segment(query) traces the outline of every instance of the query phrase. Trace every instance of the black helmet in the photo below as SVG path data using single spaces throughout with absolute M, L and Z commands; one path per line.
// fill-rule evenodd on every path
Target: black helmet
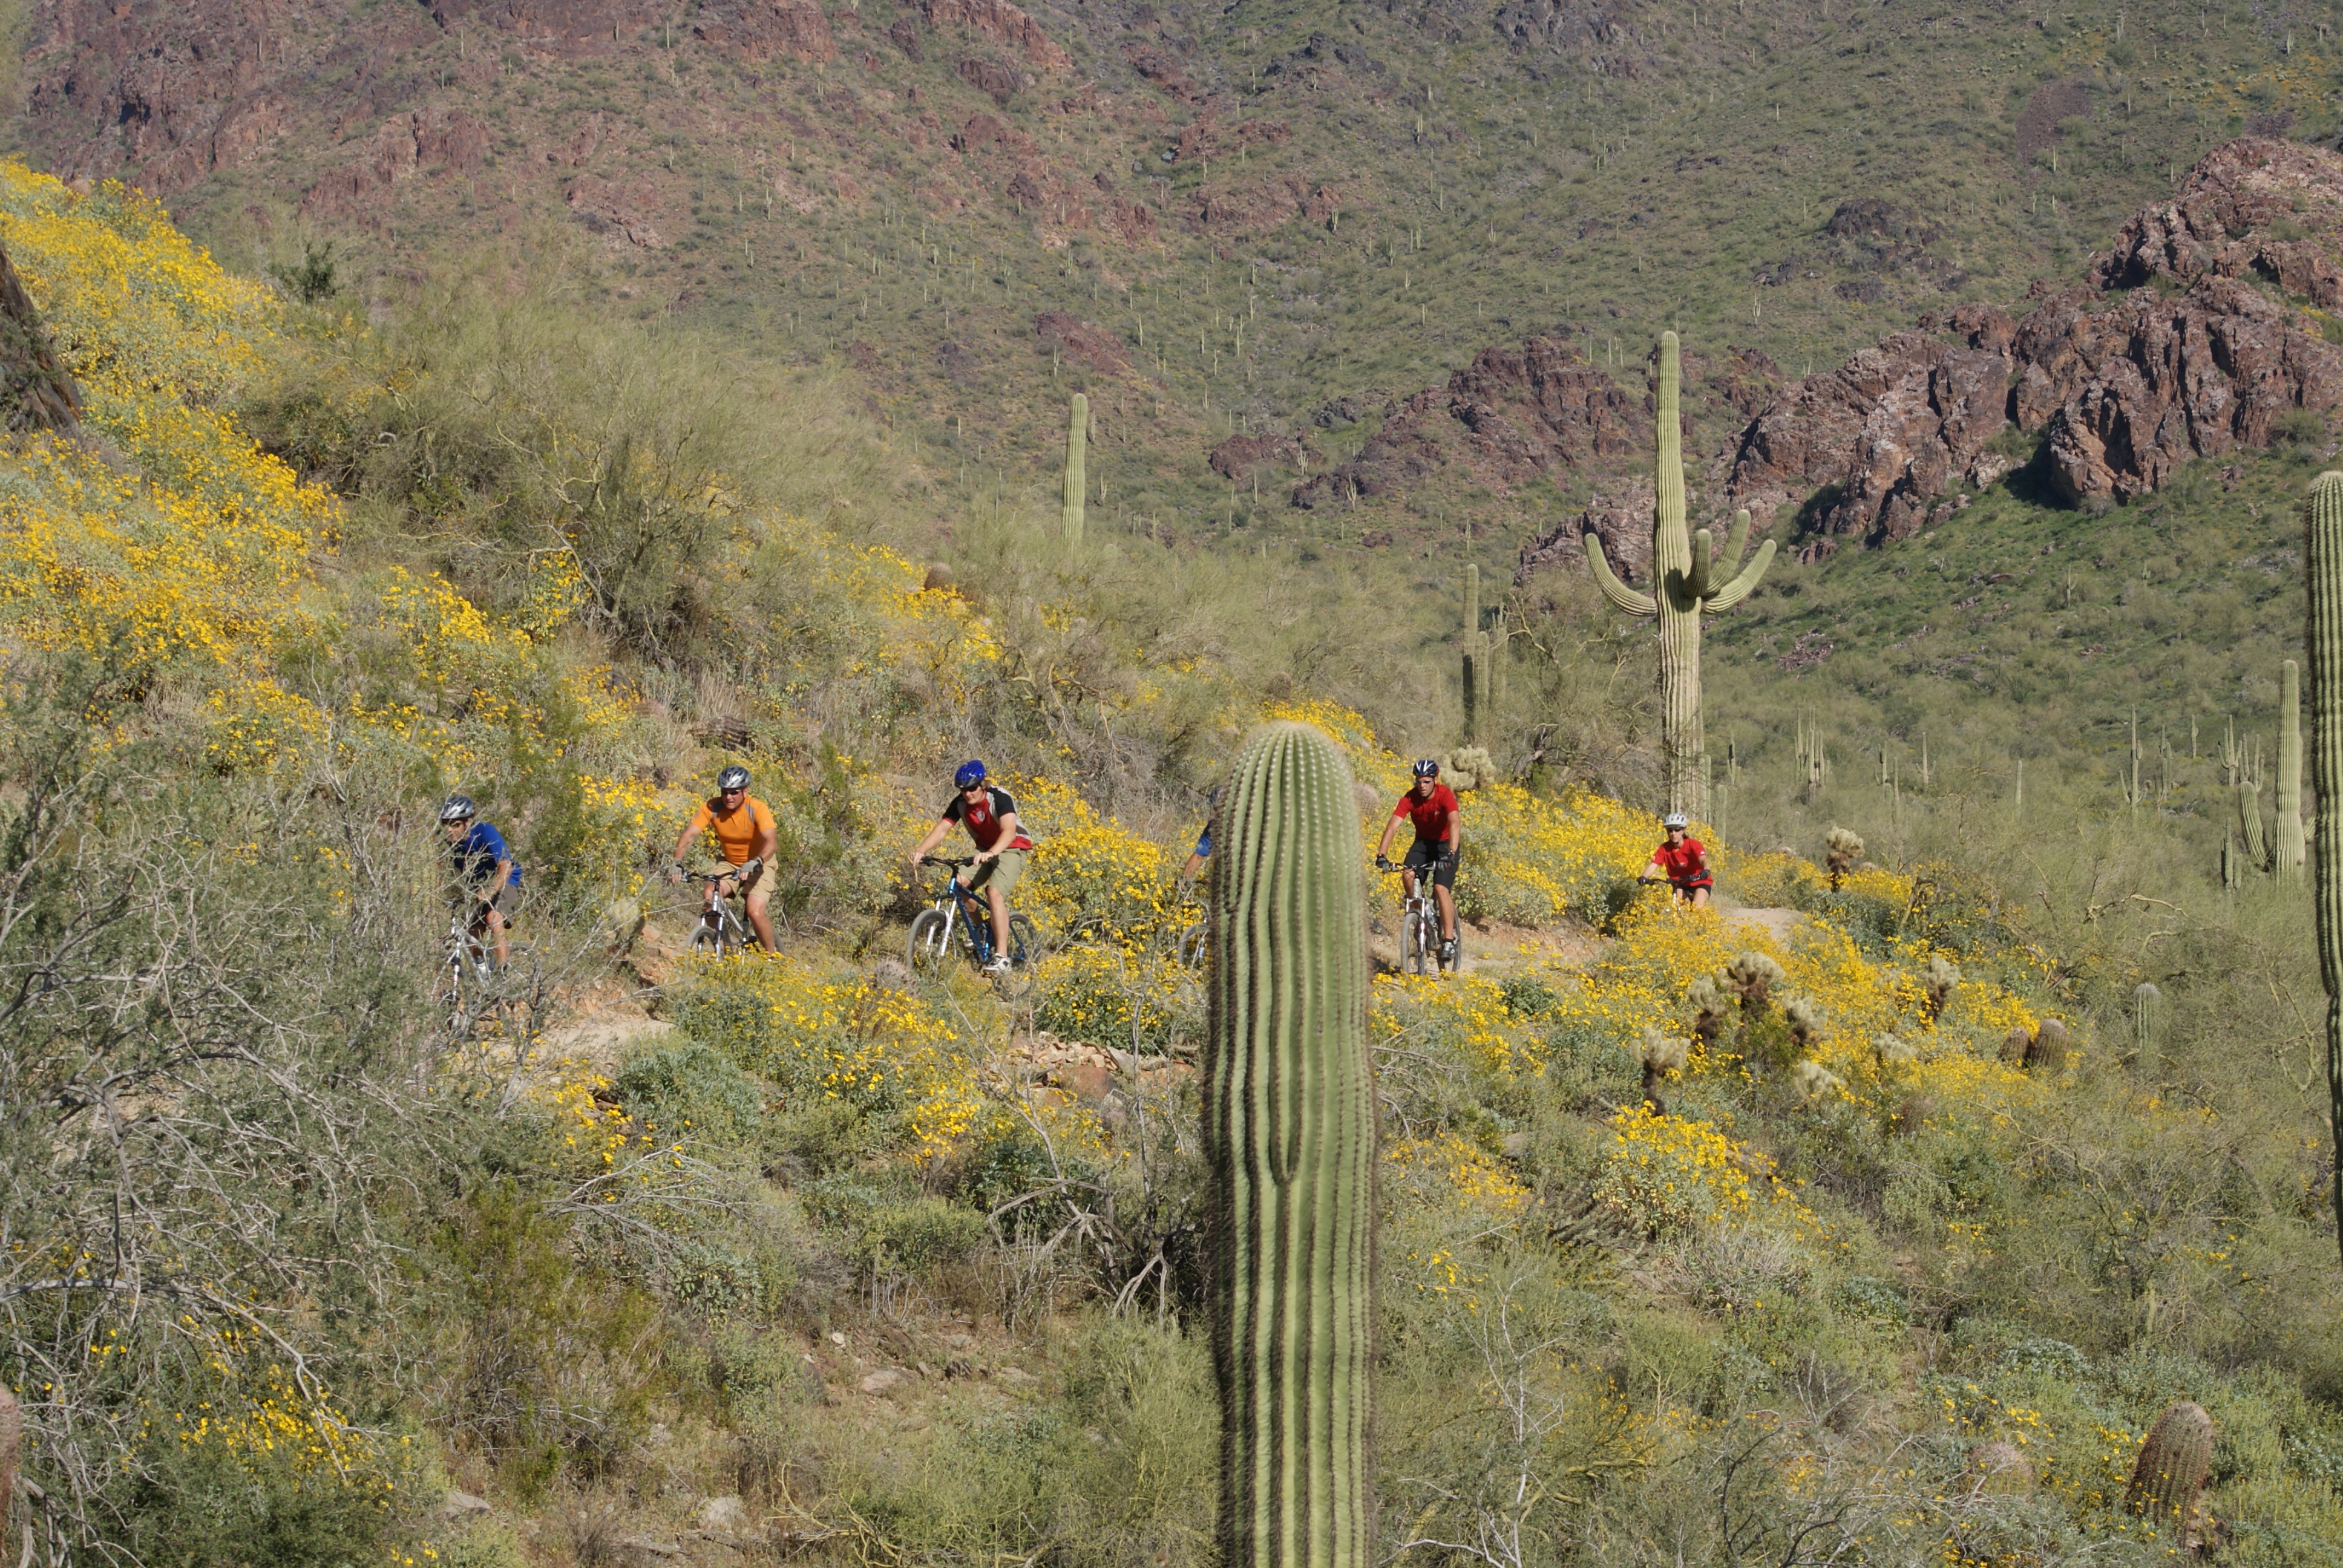
M 1413 775 L 1418 779 L 1437 779 L 1441 771 L 1439 763 L 1434 759 L 1426 758 L 1416 760 L 1413 765 Z
M 728 792 L 735 789 L 747 790 L 750 781 L 750 774 L 744 766 L 731 765 L 722 769 L 718 776 L 717 782 L 719 792 Z
M 439 819 L 443 824 L 470 819 L 477 815 L 477 805 L 471 798 L 461 793 L 448 795 L 440 808 Z

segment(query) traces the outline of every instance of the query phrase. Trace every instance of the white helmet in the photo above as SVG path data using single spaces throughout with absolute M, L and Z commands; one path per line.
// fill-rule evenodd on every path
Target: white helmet
M 1690 819 L 1687 814 L 1681 811 L 1671 811 L 1663 818 L 1664 830 L 1688 829 L 1690 824 Z

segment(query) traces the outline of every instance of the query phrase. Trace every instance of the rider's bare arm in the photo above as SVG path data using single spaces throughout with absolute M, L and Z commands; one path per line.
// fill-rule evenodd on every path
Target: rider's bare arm
M 950 818 L 943 818 L 939 819 L 912 852 L 912 859 L 915 864 L 923 859 L 940 844 L 955 824 Z

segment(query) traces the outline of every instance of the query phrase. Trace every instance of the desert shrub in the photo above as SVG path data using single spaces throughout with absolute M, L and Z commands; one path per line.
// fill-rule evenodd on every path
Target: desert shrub
M 696 1039 L 631 1052 L 621 1065 L 611 1087 L 643 1131 L 669 1138 L 730 1145 L 745 1141 L 757 1132 L 762 1108 L 759 1094 L 731 1059 Z
M 1198 973 L 1168 957 L 1131 953 L 1112 946 L 1082 946 L 1068 950 L 1049 960 L 1042 969 L 1035 1007 L 1035 1023 L 1062 1039 L 1086 1041 L 1145 1054 L 1169 1054 L 1183 1040 L 1192 1046 L 1202 1031 L 1202 997 Z

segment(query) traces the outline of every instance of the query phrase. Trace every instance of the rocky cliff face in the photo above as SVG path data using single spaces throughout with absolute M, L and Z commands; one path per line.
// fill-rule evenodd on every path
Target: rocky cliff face
M 2187 461 L 2272 443 L 2298 411 L 2326 417 L 2343 403 L 2343 332 L 2328 311 L 2343 309 L 2343 154 L 2250 136 L 2218 147 L 2194 166 L 2175 200 L 2137 213 L 2077 285 L 2060 289 L 2038 284 L 2022 318 L 1988 306 L 1964 306 L 1892 336 L 1838 367 L 1778 388 L 1755 410 L 1725 459 L 1720 508 L 1745 507 L 1814 559 L 1850 538 L 1875 544 L 1905 538 L 1946 518 L 1976 490 L 2007 474 L 2026 443 L 1995 438 L 2012 429 L 2036 437 L 2047 485 L 2069 503 L 2124 502 L 2157 488 Z M 1523 548 L 1520 581 L 1552 565 L 1580 561 L 1579 537 L 1596 530 L 1617 559 L 1639 492 L 1614 481 L 1585 510 Z

